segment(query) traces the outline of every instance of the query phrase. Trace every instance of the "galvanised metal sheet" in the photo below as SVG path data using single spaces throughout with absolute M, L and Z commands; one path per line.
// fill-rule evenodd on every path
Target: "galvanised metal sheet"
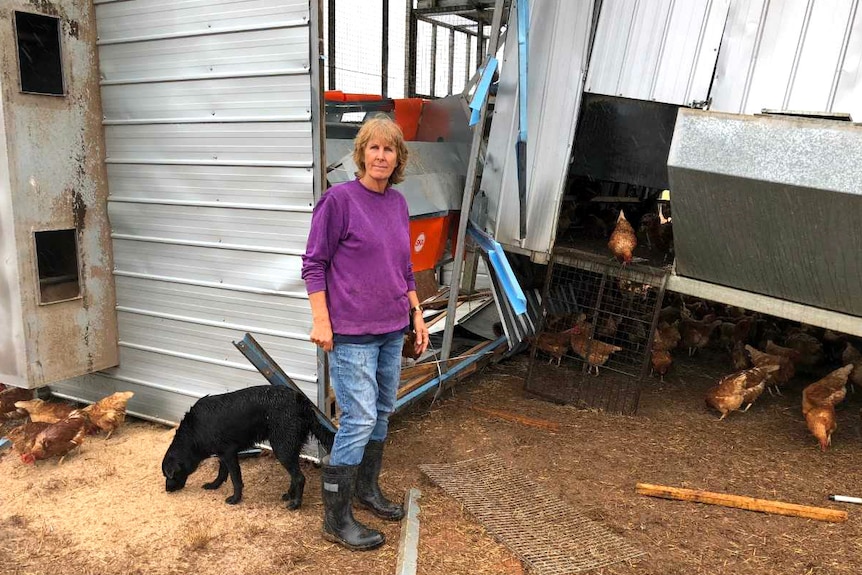
M 99 41 L 101 45 L 119 41 L 127 42 L 131 39 L 178 35 L 211 34 L 243 28 L 264 26 L 279 27 L 298 23 L 305 24 L 308 19 L 308 0 L 256 0 L 241 2 L 234 0 L 145 0 L 104 3 L 94 0 L 97 6 L 99 22 Z
M 586 92 L 687 105 L 695 101 L 707 101 L 711 81 L 728 11 L 728 0 L 698 0 L 683 2 L 671 0 L 640 1 L 622 0 L 603 0 L 586 83 Z
M 130 274 L 135 277 L 144 276 L 158 278 L 169 278 L 174 281 L 191 282 L 230 289 L 237 287 L 264 292 L 279 292 L 288 297 L 305 298 L 305 285 L 301 278 L 301 257 L 274 253 L 256 252 L 165 243 L 149 241 L 115 239 L 113 240 L 114 252 L 115 274 Z
M 125 84 L 104 86 L 102 92 L 104 113 L 111 123 L 119 124 L 158 120 L 190 122 L 201 121 L 273 120 L 293 121 L 310 119 L 311 113 L 308 95 L 310 88 L 310 78 L 306 75 L 260 76 L 198 80 L 183 82 L 158 82 L 147 84 Z
M 573 0 L 564 2 L 531 2 L 529 44 L 527 178 L 527 238 L 520 242 L 519 207 L 515 145 L 518 130 L 517 119 L 518 67 L 516 63 L 517 43 L 512 35 L 506 45 L 480 190 L 487 199 L 487 221 L 484 227 L 502 244 L 510 249 L 548 254 L 553 243 L 581 98 L 593 4 L 591 0 Z
M 120 322 L 120 346 L 137 346 L 142 349 L 167 349 L 190 357 L 195 357 L 216 362 L 225 362 L 244 368 L 249 362 L 231 343 L 241 340 L 246 333 L 251 333 L 275 361 L 290 368 L 292 378 L 308 382 L 317 382 L 317 359 L 316 346 L 306 339 L 307 346 L 301 347 L 294 341 L 282 337 L 263 334 L 253 329 L 238 330 L 234 328 L 199 324 L 175 319 L 122 312 L 118 314 Z
M 682 276 L 857 316 L 862 316 L 862 292 L 858 289 L 862 272 L 862 162 L 862 127 L 842 122 L 763 116 L 750 116 L 680 109 L 668 162 L 673 201 L 676 272 Z
M 712 93 L 712 110 L 752 114 L 768 109 L 851 113 L 857 121 L 862 118 L 862 88 L 859 80 L 862 61 L 862 14 L 859 9 L 860 0 L 836 0 L 828 2 L 780 2 L 761 0 L 734 0 L 731 4 L 727 28 L 718 61 Z
M 244 122 L 232 123 L 109 125 L 105 126 L 105 135 L 108 163 L 193 164 L 197 163 L 221 165 L 253 165 L 295 167 L 311 167 L 313 163 L 311 121 L 293 122 Z
M 311 38 L 309 4 L 290 0 L 134 0 L 97 3 L 101 39 L 99 53 L 102 75 L 111 218 L 120 337 L 120 367 L 97 375 L 63 383 L 57 390 L 68 397 L 95 399 L 118 388 L 136 391 L 128 411 L 150 418 L 177 422 L 197 397 L 267 383 L 231 344 L 247 331 L 255 335 L 315 402 L 319 401 L 317 351 L 308 338 L 311 316 L 300 271 L 316 188 L 320 187 L 315 166 L 319 160 L 311 118 L 317 81 L 311 78 Z
M 228 207 L 237 205 L 266 206 L 294 209 L 298 211 L 305 211 L 313 207 L 313 174 L 310 168 L 303 169 L 261 166 L 230 166 L 113 164 L 108 166 L 108 177 L 111 183 L 111 199 L 116 200 L 134 200 L 169 203 L 179 203 L 209 205 L 217 204 Z
M 138 312 L 164 318 L 184 319 L 204 325 L 229 325 L 241 330 L 268 333 L 274 336 L 304 342 L 310 342 L 308 335 L 311 328 L 311 319 L 304 301 L 275 294 L 262 294 L 183 284 L 140 278 L 117 277 L 117 291 L 122 294 L 122 302 L 118 307 L 130 313 Z
M 222 77 L 242 77 L 256 75 L 295 73 L 308 74 L 309 43 L 308 26 L 300 27 L 255 30 L 225 34 L 216 34 L 183 38 L 172 38 L 101 46 L 99 50 L 100 64 L 103 85 L 107 84 L 199 79 Z
M 293 255 L 301 255 L 304 251 L 312 213 L 308 210 L 301 212 L 249 209 L 131 203 L 127 202 L 109 202 L 109 211 L 114 237 L 133 237 L 198 245 Z

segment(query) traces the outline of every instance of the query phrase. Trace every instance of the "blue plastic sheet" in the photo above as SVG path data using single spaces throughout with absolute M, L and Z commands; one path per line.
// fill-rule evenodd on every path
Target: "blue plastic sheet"
M 491 57 L 483 72 L 483 74 L 477 85 L 474 95 L 469 106 L 471 110 L 471 116 L 469 125 L 472 126 L 478 123 L 482 106 L 487 96 L 493 76 L 497 66 L 497 58 Z
M 514 312 L 519 315 L 526 313 L 526 297 L 512 270 L 502 246 L 491 237 L 469 223 L 468 231 L 481 249 L 487 253 L 507 299 L 510 303 Z

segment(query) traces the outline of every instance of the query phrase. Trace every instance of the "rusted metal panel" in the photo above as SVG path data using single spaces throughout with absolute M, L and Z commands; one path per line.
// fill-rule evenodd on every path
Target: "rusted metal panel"
M 764 116 L 758 117 L 680 109 L 668 162 L 673 199 L 676 270 L 679 275 L 852 315 L 862 316 L 862 297 L 857 286 L 862 273 L 862 227 L 862 127 L 843 122 Z
M 98 91 L 99 74 L 96 64 L 94 15 L 91 0 L 71 0 L 63 3 L 45 0 L 38 2 L 6 1 L 0 11 L 0 65 L 5 156 L 3 160 L 6 177 L 0 178 L 0 203 L 4 208 L 0 230 L 6 255 L 13 254 L 16 270 L 5 265 L 0 285 L 6 285 L 6 306 L 0 306 L 10 317 L 15 343 L 0 335 L 0 380 L 34 387 L 117 364 L 117 335 L 109 224 L 106 210 L 107 180 L 104 165 L 104 138 L 100 127 L 101 101 L 90 96 Z M 55 96 L 28 94 L 20 92 L 14 11 L 58 17 L 65 95 Z M 34 231 L 72 229 L 77 241 L 80 296 L 40 306 L 40 284 L 37 270 Z M 17 359 L 9 362 L 10 347 Z

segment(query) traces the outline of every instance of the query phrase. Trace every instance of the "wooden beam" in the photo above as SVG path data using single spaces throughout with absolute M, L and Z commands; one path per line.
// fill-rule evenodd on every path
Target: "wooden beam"
M 538 428 L 554 432 L 558 432 L 562 429 L 559 423 L 527 417 L 509 412 L 495 409 L 470 406 L 471 410 L 487 415 L 526 426 Z
M 638 483 L 636 487 L 636 492 L 642 495 L 677 500 L 697 502 L 781 515 L 792 516 L 837 523 L 847 521 L 847 513 L 844 511 L 800 505 L 789 503 L 728 494 L 657 485 Z

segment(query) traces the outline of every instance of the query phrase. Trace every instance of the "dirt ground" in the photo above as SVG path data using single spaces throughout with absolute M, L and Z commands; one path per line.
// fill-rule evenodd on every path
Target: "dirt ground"
M 425 575 L 486 574 L 518 575 L 525 572 L 518 558 L 491 537 L 459 504 L 421 475 L 418 464 L 452 462 L 496 452 L 511 466 L 646 552 L 643 558 L 593 572 L 606 575 L 743 574 L 862 574 L 862 507 L 826 501 L 829 493 L 862 495 L 862 435 L 859 416 L 862 390 L 838 406 L 839 427 L 830 450 L 823 454 L 807 431 L 800 410 L 801 386 L 812 377 L 803 376 L 780 397 L 765 395 L 746 413 L 733 413 L 723 422 L 703 405 L 703 392 L 725 368 L 724 358 L 714 355 L 675 365 L 665 382 L 646 381 L 637 416 L 610 415 L 525 397 L 524 384 L 529 358 L 524 353 L 471 377 L 430 407 L 428 398 L 394 419 L 381 482 L 388 493 L 403 493 L 412 486 L 422 489 L 418 573 Z M 323 540 L 319 533 L 322 510 L 317 467 L 303 464 L 308 481 L 303 508 L 291 513 L 279 499 L 287 486 L 287 475 L 271 456 L 243 460 L 244 499 L 237 507 L 225 504 L 229 483 L 214 493 L 199 488 L 217 472 L 213 461 L 205 462 L 181 493 L 165 494 L 159 463 L 174 433 L 170 428 L 131 419 L 110 439 L 92 438 L 60 467 L 53 460 L 26 467 L 13 454 L 0 457 L 0 573 L 18 575 L 57 572 L 80 574 L 277 574 L 394 573 L 400 529 L 358 510 L 358 518 L 384 530 L 388 542 L 380 551 L 348 552 Z M 849 521 L 835 524 L 706 505 L 649 498 L 634 494 L 638 482 L 694 488 L 848 510 Z M 561 424 L 561 432 L 552 432 L 478 413 L 477 405 Z M 580 377 L 575 366 L 563 363 L 559 376 Z

